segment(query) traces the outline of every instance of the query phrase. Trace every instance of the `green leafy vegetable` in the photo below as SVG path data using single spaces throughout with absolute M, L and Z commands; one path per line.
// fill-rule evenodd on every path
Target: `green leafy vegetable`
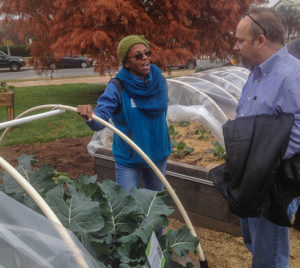
M 178 125 L 182 127 L 185 127 L 190 126 L 191 123 L 188 121 L 180 121 Z
M 184 227 L 176 231 L 170 230 L 165 234 L 161 235 L 161 230 L 168 226 L 168 217 L 174 210 L 169 204 L 170 197 L 166 191 L 158 192 L 142 189 L 132 189 L 129 194 L 113 181 L 107 180 L 100 183 L 95 176 L 82 175 L 75 179 L 69 177 L 65 174 L 57 172 L 49 165 L 45 165 L 41 168 L 35 168 L 33 156 L 23 155 L 19 159 L 19 165 L 16 169 L 24 176 L 45 199 L 65 227 L 73 231 L 86 248 L 99 261 L 99 267 L 117 267 L 126 268 L 133 267 L 140 268 L 149 266 L 145 253 L 149 240 L 153 231 L 157 233 L 159 241 L 166 259 L 166 267 L 182 267 L 180 264 L 172 261 L 172 252 L 182 256 L 187 255 L 189 251 L 195 251 L 199 240 L 192 236 L 188 228 Z M 40 212 L 29 196 L 14 180 L 8 173 L 4 172 L 0 177 L 4 182 L 0 186 L 2 190 L 19 201 Z M 187 267 L 192 267 L 189 263 Z
M 222 147 L 220 143 L 216 141 L 217 142 L 212 143 L 214 147 L 213 149 L 210 149 L 210 152 L 217 158 L 221 160 L 224 160 L 226 156 L 226 152 L 224 148 Z
M 177 135 L 180 133 L 177 131 L 175 131 L 175 129 L 173 125 L 170 125 L 168 128 L 170 137 L 173 138 Z
M 187 155 L 188 155 L 194 151 L 194 148 L 188 146 L 182 141 L 178 142 L 175 140 L 171 140 L 172 144 L 172 154 L 176 157 L 183 157 Z

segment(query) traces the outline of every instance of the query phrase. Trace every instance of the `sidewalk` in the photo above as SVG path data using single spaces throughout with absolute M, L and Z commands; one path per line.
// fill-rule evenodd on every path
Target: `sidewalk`
M 94 77 L 87 77 L 65 78 L 61 78 L 41 80 L 22 81 L 18 82 L 9 82 L 6 84 L 16 87 L 38 86 L 48 85 L 52 85 L 73 84 L 81 83 L 92 84 L 105 84 L 113 77 L 109 76 L 96 76 Z M 181 76 L 188 75 L 196 72 L 195 71 L 194 69 L 190 70 L 191 69 L 185 69 L 183 70 L 174 70 L 171 72 L 171 76 Z M 169 74 L 165 72 L 163 74 L 168 78 Z
M 8 85 L 16 87 L 38 86 L 48 85 L 52 85 L 73 84 L 81 83 L 92 84 L 105 84 L 112 78 L 109 76 L 99 76 L 95 77 L 87 77 L 65 78 L 40 80 L 25 81 L 17 82 L 7 82 Z

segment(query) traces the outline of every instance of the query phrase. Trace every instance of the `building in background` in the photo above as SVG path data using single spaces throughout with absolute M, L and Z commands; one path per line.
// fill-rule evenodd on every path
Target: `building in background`
M 288 42 L 296 38 L 300 37 L 300 0 L 279 0 L 271 7 L 274 7 L 277 12 L 282 16 L 283 23 L 285 27 L 286 33 L 286 38 L 285 36 L 286 42 Z
M 274 2 L 277 2 L 273 4 L 272 7 L 277 8 L 283 5 L 286 6 L 290 6 L 295 8 L 299 8 L 300 6 L 300 0 L 279 0 Z M 271 0 L 270 2 L 272 2 Z

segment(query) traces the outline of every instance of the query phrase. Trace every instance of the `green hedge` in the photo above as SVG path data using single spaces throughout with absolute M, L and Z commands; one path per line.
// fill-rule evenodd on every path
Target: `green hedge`
M 20 45 L 16 46 L 9 46 L 10 50 L 11 57 L 12 56 L 16 56 L 29 57 L 30 55 L 30 51 L 31 50 L 27 49 L 27 45 Z M 7 48 L 6 46 L 2 46 L 1 45 L 0 50 L 6 53 L 7 55 Z

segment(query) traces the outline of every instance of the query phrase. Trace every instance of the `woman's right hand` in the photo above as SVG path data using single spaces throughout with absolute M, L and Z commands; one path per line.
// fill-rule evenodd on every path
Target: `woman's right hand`
M 84 118 L 89 121 L 93 120 L 92 119 L 92 115 L 94 114 L 92 106 L 88 104 L 89 105 L 78 105 L 77 108 L 77 113 Z

